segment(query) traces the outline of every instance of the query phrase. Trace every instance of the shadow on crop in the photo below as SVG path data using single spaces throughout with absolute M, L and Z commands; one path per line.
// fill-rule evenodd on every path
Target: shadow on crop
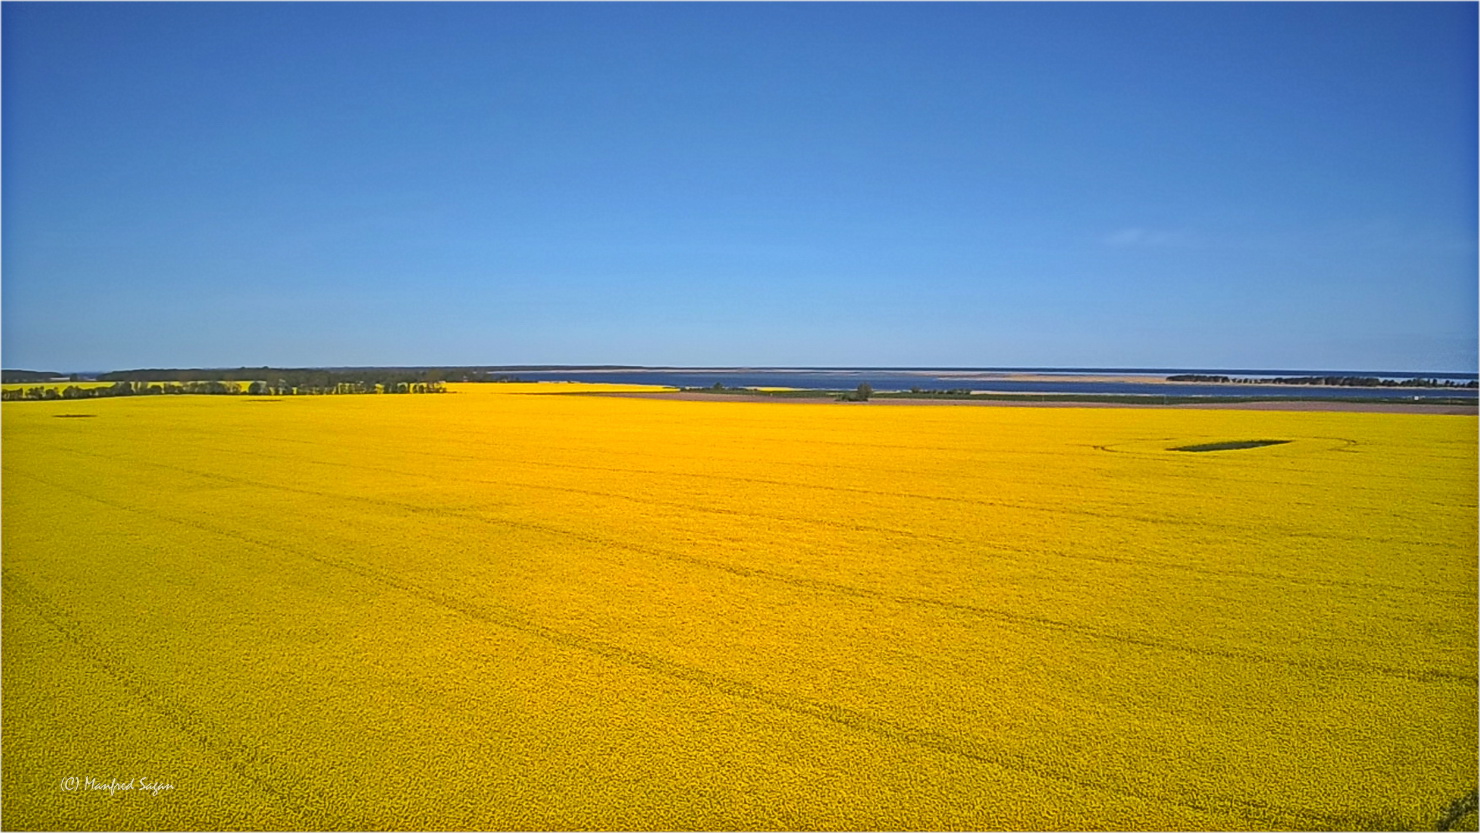
M 1275 440 L 1263 439 L 1261 440 L 1249 440 L 1227 441 L 1173 447 L 1167 450 L 1187 452 L 1209 452 L 1231 450 L 1240 450 L 1264 447 L 1288 443 L 1290 440 Z

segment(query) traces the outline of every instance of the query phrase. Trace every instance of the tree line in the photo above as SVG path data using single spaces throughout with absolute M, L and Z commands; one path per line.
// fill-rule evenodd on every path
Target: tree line
M 1463 382 L 1430 378 L 1411 378 L 1398 380 L 1359 376 L 1310 376 L 1258 378 L 1232 377 L 1220 375 L 1182 374 L 1165 377 L 1171 382 L 1258 384 L 1313 385 L 1359 387 L 1410 387 L 1433 388 L 1476 388 L 1480 386 L 1475 380 Z
M 16 370 L 0 370 L 0 383 L 12 384 L 18 383 L 48 382 L 59 378 L 66 380 L 66 374 L 44 371 Z M 72 381 L 77 381 L 77 376 L 71 376 Z
M 98 381 L 188 382 L 197 381 L 277 382 L 279 387 L 330 388 L 343 384 L 409 385 L 439 383 L 450 381 L 494 381 L 511 382 L 520 380 L 506 374 L 496 374 L 480 370 L 449 368 L 274 368 L 265 366 L 252 368 L 180 369 L 139 369 L 107 372 L 96 376 Z
M 71 385 L 59 389 L 55 386 L 38 386 L 0 391 L 0 401 L 70 400 L 127 396 L 172 395 L 242 395 L 263 396 L 374 394 L 413 394 L 446 392 L 445 384 L 440 381 L 421 382 L 356 380 L 322 385 L 290 383 L 286 378 L 273 381 L 253 380 L 243 386 L 236 380 L 225 381 L 213 379 L 184 381 L 149 381 L 119 380 L 108 386 L 86 387 Z
M 9 384 L 53 383 L 99 381 L 109 382 L 124 381 L 162 382 L 282 380 L 291 386 L 325 388 L 341 383 L 372 382 L 379 384 L 450 382 L 526 382 L 512 371 L 522 368 L 476 367 L 362 367 L 284 368 L 261 366 L 230 368 L 147 368 L 112 371 L 99 374 L 85 374 L 13 369 L 0 370 L 0 381 Z

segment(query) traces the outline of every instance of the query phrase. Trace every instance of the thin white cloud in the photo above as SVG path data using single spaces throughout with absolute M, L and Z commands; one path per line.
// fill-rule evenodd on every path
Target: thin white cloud
M 1101 237 L 1101 242 L 1112 247 L 1154 247 L 1187 245 L 1190 241 L 1186 235 L 1178 232 L 1134 227 L 1127 227 Z

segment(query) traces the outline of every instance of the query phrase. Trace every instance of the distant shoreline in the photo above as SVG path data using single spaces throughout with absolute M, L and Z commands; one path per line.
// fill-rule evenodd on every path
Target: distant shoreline
M 875 366 L 777 366 L 753 365 L 701 366 L 631 365 L 521 364 L 515 365 L 357 365 L 161 368 L 117 368 L 110 370 L 41 371 L 9 368 L 2 371 L 10 384 L 69 380 L 72 375 L 85 382 L 108 374 L 248 372 L 415 372 L 438 371 L 458 375 L 475 372 L 494 373 L 684 373 L 707 374 L 763 373 L 808 374 L 865 374 L 869 373 L 966 378 L 1039 378 L 1063 381 L 1074 379 L 1121 379 L 1146 382 L 1174 375 L 1194 375 L 1265 378 L 1284 377 L 1372 377 L 1385 379 L 1428 378 L 1456 380 L 1480 379 L 1478 371 L 1346 370 L 1310 369 L 1235 368 L 999 366 L 987 367 Z
M 1191 373 L 1160 368 L 809 368 L 639 368 L 611 365 L 574 369 L 506 365 L 477 367 L 292 369 L 263 367 L 256 368 L 116 371 L 101 375 L 100 381 L 156 382 L 214 380 L 319 385 L 393 381 L 448 382 L 588 382 L 601 384 L 654 385 L 704 392 L 712 388 L 734 396 L 775 387 L 809 391 L 847 391 L 867 384 L 882 398 L 901 396 L 957 400 L 972 396 L 1002 400 L 1023 397 L 1137 405 L 1153 401 L 1162 406 L 1271 399 L 1292 400 L 1376 401 L 1391 404 L 1472 407 L 1478 399 L 1473 374 L 1335 373 L 1254 370 Z M 36 381 L 18 384 L 67 385 L 69 381 Z M 792 398 L 796 393 L 771 393 Z M 12 375 L 35 371 L 5 371 Z
M 988 382 L 1040 383 L 1044 382 L 1167 385 L 1173 386 L 1190 384 L 1184 381 L 1174 381 L 1161 374 L 1122 373 L 1118 374 L 985 371 L 944 371 L 898 370 L 890 373 L 936 379 L 951 379 L 963 382 Z M 679 373 L 729 375 L 748 372 L 803 374 L 831 373 L 867 374 L 868 370 L 750 369 L 690 368 L 667 370 L 648 368 L 596 368 L 577 371 L 584 374 Z M 1244 381 L 1196 381 L 1198 385 L 1243 389 L 1256 385 L 1277 384 L 1283 388 L 1316 388 L 1328 390 L 1339 387 L 1344 390 L 1392 390 L 1395 385 L 1335 385 L 1268 382 L 1254 378 Z M 67 376 L 53 379 L 3 383 L 7 387 L 69 383 Z M 1427 386 L 1412 386 L 1406 389 L 1423 390 L 1467 390 L 1463 387 Z M 72 384 L 99 384 L 90 380 L 80 380 Z M 525 373 L 557 373 L 561 371 L 540 370 Z M 1433 374 L 1425 374 L 1422 378 L 1434 378 Z M 979 392 L 995 392 L 980 387 Z M 1395 376 L 1387 378 L 1421 378 Z
M 1012 398 L 874 397 L 865 402 L 838 402 L 834 393 L 817 390 L 813 396 L 801 391 L 785 396 L 723 392 L 683 391 L 651 391 L 653 392 L 571 393 L 575 395 L 719 403 L 726 402 L 781 404 L 838 404 L 842 406 L 911 406 L 1128 408 L 1135 409 L 1204 409 L 1272 411 L 1397 413 L 1480 416 L 1480 404 L 1434 404 L 1401 400 L 1389 402 L 1363 402 L 1311 399 L 1264 399 L 1252 401 L 1219 401 L 1163 403 L 1148 395 L 1145 402 L 1077 400 L 1069 396 L 1052 399 L 1032 399 L 1031 395 L 1007 394 Z
M 1182 371 L 1162 371 L 1150 372 L 1135 370 L 1097 372 L 1087 371 L 1057 371 L 1049 369 L 1030 371 L 1005 370 L 853 368 L 767 368 L 755 367 L 709 368 L 602 367 L 582 369 L 570 368 L 570 372 L 597 374 L 662 374 L 683 373 L 699 375 L 732 375 L 750 373 L 807 375 L 832 374 L 865 377 L 872 372 L 935 379 L 950 379 L 964 382 L 1065 383 L 1090 383 L 1168 385 L 1187 385 L 1187 381 L 1169 379 L 1168 376 L 1182 375 Z M 1219 375 L 1239 375 L 1240 381 L 1199 381 L 1192 384 L 1242 389 L 1263 384 L 1278 385 L 1283 388 L 1316 388 L 1328 390 L 1337 387 L 1347 390 L 1392 390 L 1395 385 L 1335 385 L 1307 383 L 1269 382 L 1260 377 L 1321 376 L 1359 377 L 1390 379 L 1426 378 L 1439 379 L 1471 379 L 1474 374 L 1452 373 L 1339 373 L 1268 371 L 1227 371 Z M 1463 390 L 1467 388 L 1439 386 L 1410 387 L 1416 390 Z M 523 370 L 527 373 L 558 373 L 565 369 Z

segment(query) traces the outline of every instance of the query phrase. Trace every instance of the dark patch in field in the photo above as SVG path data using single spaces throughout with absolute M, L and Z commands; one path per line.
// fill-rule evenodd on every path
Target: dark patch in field
M 259 398 L 257 399 L 247 399 L 243 401 L 250 402 L 280 402 L 284 400 L 276 398 L 272 398 L 266 399 Z
M 65 413 L 63 414 L 54 414 L 54 418 L 91 418 L 96 416 L 96 414 L 75 414 Z
M 1176 447 L 1170 448 L 1171 451 L 1196 452 L 1205 452 L 1249 449 L 1288 443 L 1288 440 L 1245 440 L 1241 441 L 1227 441 Z

